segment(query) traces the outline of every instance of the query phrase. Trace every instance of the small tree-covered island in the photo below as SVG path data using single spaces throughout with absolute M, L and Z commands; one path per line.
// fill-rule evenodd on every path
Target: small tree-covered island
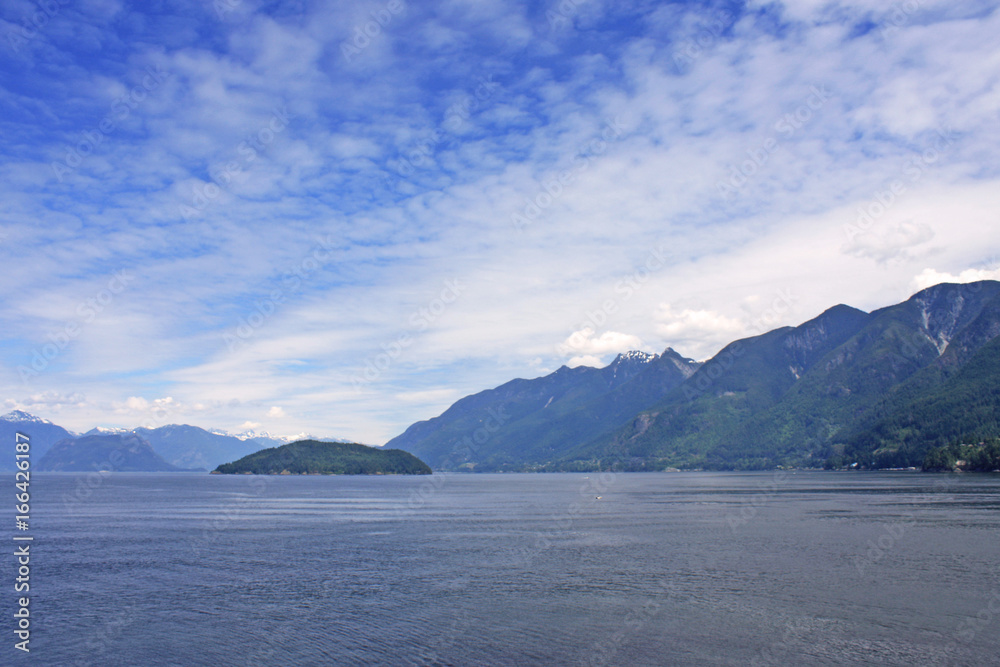
M 397 449 L 384 450 L 361 444 L 304 440 L 277 447 L 265 449 L 246 456 L 236 461 L 218 466 L 211 474 L 249 474 L 264 475 L 287 474 L 327 474 L 332 475 L 431 474 L 433 470 L 428 465 L 410 453 Z

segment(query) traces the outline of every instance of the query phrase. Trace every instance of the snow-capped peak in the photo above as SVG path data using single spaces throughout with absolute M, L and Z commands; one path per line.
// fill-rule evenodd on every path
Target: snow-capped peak
M 283 441 L 287 444 L 288 443 L 304 440 L 313 440 L 323 442 L 348 442 L 350 441 L 340 438 L 322 437 L 307 433 L 301 433 L 296 435 L 292 435 L 270 436 L 271 438 Z
M 655 360 L 659 355 L 644 352 L 636 350 L 632 350 L 618 355 L 617 362 L 622 363 L 626 362 L 645 363 L 649 363 Z
M 232 434 L 237 438 L 241 440 L 246 440 L 258 438 L 262 438 L 271 439 L 272 437 L 269 432 L 265 431 L 258 432 L 254 430 L 249 430 L 236 434 Z
M 51 424 L 51 421 L 37 417 L 21 410 L 14 410 L 0 417 L 3 421 L 14 422 L 25 422 Z
M 606 368 L 611 370 L 613 378 L 618 379 L 618 374 L 620 370 L 626 375 L 630 376 L 638 371 L 638 367 L 640 367 L 650 363 L 657 359 L 658 355 L 648 353 L 640 351 L 633 350 L 624 353 L 620 353 L 610 365 Z
M 86 432 L 84 435 L 119 435 L 131 433 L 132 429 L 120 427 L 105 427 L 97 426 Z
M 240 432 L 236 432 L 215 428 L 205 429 L 210 433 L 217 435 L 236 438 L 243 441 L 256 438 L 272 438 L 267 432 L 259 432 L 252 430 L 248 430 Z
M 340 442 L 348 442 L 340 438 L 319 437 L 308 433 L 301 433 L 294 435 L 279 435 L 264 431 L 249 430 L 237 433 L 220 429 L 209 429 L 210 433 L 236 438 L 240 440 L 259 439 L 270 440 L 285 443 L 289 443 L 309 439 L 321 441 Z

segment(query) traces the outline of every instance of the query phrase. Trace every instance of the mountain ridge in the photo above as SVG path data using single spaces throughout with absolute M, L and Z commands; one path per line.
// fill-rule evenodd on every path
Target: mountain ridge
M 180 469 L 200 469 L 211 470 L 219 465 L 265 448 L 277 446 L 293 441 L 304 439 L 297 436 L 277 436 L 248 432 L 238 435 L 221 433 L 216 429 L 210 430 L 186 424 L 171 424 L 153 428 L 145 427 L 130 428 L 97 426 L 81 434 L 74 433 L 50 421 L 21 410 L 14 410 L 0 417 L 0 437 L 11 441 L 18 429 L 32 437 L 32 453 L 41 459 L 57 441 L 95 436 L 134 435 L 150 443 L 153 451 L 170 465 Z M 342 438 L 310 437 L 314 440 L 330 442 L 345 442 Z M 12 461 L 0 461 L 0 470 L 15 469 Z
M 602 369 L 579 370 L 571 376 L 565 367 L 535 380 L 515 380 L 461 399 L 436 418 L 414 424 L 387 444 L 412 451 L 440 469 L 495 470 L 548 470 L 759 469 L 780 466 L 821 467 L 852 451 L 873 462 L 912 462 L 924 454 L 934 438 L 915 446 L 912 432 L 905 455 L 898 452 L 905 442 L 888 442 L 861 435 L 889 413 L 935 399 L 944 383 L 964 369 L 1000 335 L 1000 282 L 983 281 L 976 283 L 944 283 L 920 290 L 905 301 L 868 312 L 843 304 L 834 305 L 810 321 L 733 341 L 704 363 L 687 360 L 683 379 L 645 388 L 652 375 L 642 371 L 602 393 L 589 394 L 570 382 L 594 383 L 623 357 Z M 951 424 L 934 426 L 942 433 L 993 433 L 992 428 L 976 427 L 954 406 L 942 419 Z M 1000 369 L 995 376 L 961 375 L 957 381 L 985 392 L 1000 381 Z M 539 410 L 527 397 L 555 384 L 560 393 L 549 400 L 557 409 Z M 491 425 L 485 421 L 485 410 L 510 417 Z M 492 427 L 471 448 L 468 439 L 487 426 Z M 994 414 L 991 402 L 978 412 L 980 421 Z M 647 364 L 653 368 L 672 352 L 669 348 Z M 865 446 L 875 447 L 874 456 L 860 455 Z
M 862 467 L 918 467 L 932 447 L 951 446 L 958 440 L 1000 437 L 1000 284 L 997 280 L 973 283 L 944 283 L 923 289 L 901 302 L 867 312 L 840 303 L 808 321 L 732 341 L 704 363 L 687 358 L 668 346 L 660 355 L 639 351 L 623 352 L 604 368 L 562 366 L 548 375 L 531 379 L 518 378 L 459 399 L 438 416 L 415 422 L 383 447 L 406 450 L 440 470 L 507 471 L 713 469 L 760 469 L 778 467 L 838 467 L 850 460 Z M 24 431 L 32 437 L 32 454 L 42 458 L 58 441 L 136 436 L 173 468 L 214 468 L 269 447 L 288 443 L 266 433 L 231 434 L 188 425 L 112 429 L 95 427 L 81 436 L 19 409 L 0 417 L 0 438 Z
M 107 434 L 84 435 L 78 438 L 68 438 L 55 443 L 38 461 L 35 468 L 41 472 L 92 472 L 99 471 L 122 472 L 191 472 L 168 463 L 154 451 L 149 442 L 134 434 L 111 433 Z

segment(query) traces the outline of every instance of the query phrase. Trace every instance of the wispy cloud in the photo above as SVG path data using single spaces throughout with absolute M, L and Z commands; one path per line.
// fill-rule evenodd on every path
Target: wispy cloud
M 773 325 L 796 323 L 839 301 L 874 309 L 940 277 L 962 277 L 995 254 L 1000 100 L 999 3 L 976 0 L 903 2 L 540 3 L 457 1 L 432 6 L 409 2 L 266 3 L 190 1 L 162 9 L 111 2 L 63 4 L 21 41 L 36 5 L 8 3 L 0 10 L 0 45 L 14 65 L 0 72 L 0 128 L 5 140 L 0 163 L 0 255 L 3 259 L 3 399 L 79 429 L 116 419 L 129 427 L 170 398 L 172 420 L 233 429 L 248 421 L 275 432 L 310 432 L 380 443 L 463 395 L 565 363 L 602 364 L 629 346 L 704 358 L 739 334 L 777 291 L 792 288 L 798 300 Z M 27 382 L 16 372 L 64 330 L 118 269 L 135 278 Z M 458 277 L 464 293 L 417 333 L 412 314 L 435 303 L 445 281 Z M 403 333 L 413 342 L 359 389 L 352 379 Z M 669 256 L 626 297 L 615 288 L 647 264 L 654 248 Z M 615 310 L 588 320 L 611 299 Z

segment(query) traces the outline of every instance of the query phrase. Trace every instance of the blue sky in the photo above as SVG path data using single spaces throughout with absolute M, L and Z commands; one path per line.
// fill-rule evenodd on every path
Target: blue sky
M 435 416 L 460 397 L 520 377 L 537 377 L 566 364 L 602 365 L 629 348 L 707 358 L 730 340 L 809 319 L 836 302 L 872 309 L 903 300 L 920 288 L 942 281 L 997 278 L 1000 212 L 1000 3 L 975 1 L 613 2 L 595 0 L 531 3 L 473 0 L 434 2 L 75 1 L 11 2 L 0 7 L 0 112 L 1 400 L 71 428 L 189 423 L 209 427 L 340 436 L 380 445 L 414 421 Z

